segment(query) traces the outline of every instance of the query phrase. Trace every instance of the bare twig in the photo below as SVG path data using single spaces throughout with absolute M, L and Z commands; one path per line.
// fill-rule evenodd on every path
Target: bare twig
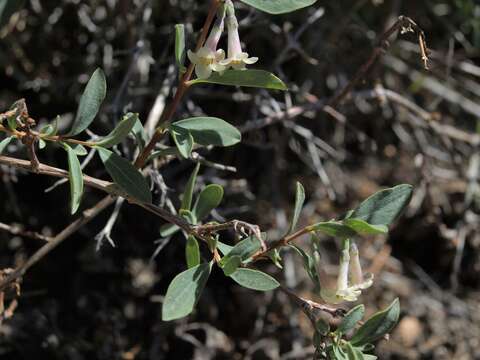
M 12 234 L 37 240 L 46 241 L 46 242 L 50 241 L 50 237 L 41 234 L 33 231 L 24 230 L 21 226 L 15 225 L 9 225 L 2 223 L 0 223 L 0 230 L 3 230 L 8 232 Z
M 428 69 L 428 63 L 427 48 L 425 40 L 425 36 L 423 32 L 413 20 L 405 16 L 400 16 L 394 24 L 381 35 L 377 42 L 378 44 L 373 50 L 369 58 L 360 68 L 354 76 L 342 90 L 329 101 L 328 105 L 334 108 L 341 102 L 366 75 L 369 70 L 377 60 L 389 47 L 388 39 L 399 30 L 403 32 L 415 32 L 418 37 L 422 60 L 424 64 L 425 69 Z

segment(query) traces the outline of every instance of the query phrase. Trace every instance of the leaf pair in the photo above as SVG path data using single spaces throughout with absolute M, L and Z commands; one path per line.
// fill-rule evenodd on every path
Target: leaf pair
M 251 258 L 257 251 L 261 249 L 261 242 L 256 236 L 252 235 L 239 242 L 233 247 L 226 246 L 222 244 L 220 249 L 224 255 L 219 264 L 225 275 L 230 277 L 241 286 L 251 289 L 261 291 L 269 291 L 276 288 L 280 285 L 274 278 L 267 274 L 257 270 L 245 268 L 241 268 L 240 266 L 249 262 Z
M 390 332 L 397 323 L 400 315 L 400 306 L 398 297 L 385 309 L 373 315 L 356 331 L 349 341 L 339 343 L 335 343 L 330 346 L 328 350 L 331 358 L 337 360 L 373 360 L 377 357 L 362 352 L 370 350 L 374 347 L 371 343 L 378 340 Z M 363 318 L 365 310 L 364 305 L 358 305 L 350 310 L 345 316 L 335 332 L 336 336 L 341 336 L 354 329 L 358 322 Z
M 398 217 L 408 204 L 411 198 L 412 192 L 412 186 L 407 184 L 404 184 L 380 191 L 365 200 L 355 209 L 349 212 L 345 219 L 338 221 L 321 222 L 307 227 L 311 231 L 320 231 L 330 236 L 344 238 L 352 237 L 357 234 L 362 235 L 368 235 L 383 234 L 388 232 L 388 226 Z

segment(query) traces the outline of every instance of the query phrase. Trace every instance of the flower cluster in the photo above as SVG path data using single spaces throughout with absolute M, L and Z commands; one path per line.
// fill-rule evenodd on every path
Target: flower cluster
M 244 70 L 247 65 L 253 64 L 258 61 L 258 57 L 249 57 L 248 53 L 243 52 L 238 30 L 238 22 L 236 18 L 234 6 L 231 0 L 226 0 L 219 8 L 216 20 L 204 45 L 198 51 L 194 52 L 190 50 L 188 52 L 188 57 L 195 67 L 195 72 L 198 78 L 203 79 L 209 78 L 213 72 L 218 72 L 221 74 L 230 67 L 236 70 Z M 228 31 L 228 57 L 225 59 L 225 51 L 221 49 L 216 50 L 225 26 L 225 17 Z
M 321 288 L 320 295 L 325 302 L 333 304 L 337 304 L 346 301 L 351 302 L 356 301 L 361 294 L 362 290 L 369 288 L 373 283 L 373 274 L 368 273 L 364 275 L 361 268 L 359 256 L 359 252 L 357 246 L 352 243 L 349 247 L 349 241 L 345 239 L 341 256 L 338 275 L 335 285 L 326 277 L 324 272 L 320 268 L 318 272 L 320 278 Z

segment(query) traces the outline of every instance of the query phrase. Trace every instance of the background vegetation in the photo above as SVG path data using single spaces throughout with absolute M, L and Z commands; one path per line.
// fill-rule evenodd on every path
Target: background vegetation
M 442 1 L 320 0 L 313 7 L 273 18 L 237 3 L 242 37 L 251 55 L 259 56 L 259 66 L 277 73 L 292 90 L 285 94 L 211 86 L 193 89 L 176 117 L 209 115 L 222 117 L 243 130 L 242 145 L 208 152 L 208 159 L 225 166 L 203 166 L 198 185 L 215 182 L 225 186 L 225 198 L 214 218 L 238 219 L 258 224 L 274 238 L 287 229 L 296 179 L 304 183 L 308 196 L 301 224 L 333 218 L 382 187 L 403 183 L 414 184 L 415 192 L 410 207 L 388 237 L 372 237 L 359 244 L 371 271 L 377 275 L 377 284 L 364 295 L 369 314 L 399 297 L 402 305 L 401 321 L 388 342 L 381 342 L 378 351 L 382 359 L 478 359 L 480 286 L 479 186 L 480 168 L 478 123 L 480 111 L 480 6 L 473 0 Z M 251 293 L 214 272 L 194 315 L 185 320 L 169 323 L 161 322 L 160 302 L 172 277 L 184 269 L 184 246 L 182 238 L 160 239 L 158 218 L 125 203 L 110 230 L 112 208 L 69 239 L 34 268 L 22 283 L 22 296 L 13 317 L 0 325 L 0 357 L 7 359 L 309 359 L 312 353 L 311 329 L 303 314 L 283 293 Z M 62 115 L 61 129 L 69 129 L 83 86 L 98 65 L 106 71 L 109 87 L 102 113 L 92 129 L 95 134 L 107 134 L 125 111 L 138 111 L 143 122 L 155 124 L 176 82 L 173 47 L 175 23 L 186 23 L 187 42 L 192 47 L 208 8 L 208 2 L 187 0 L 137 1 L 112 0 L 56 1 L 29 0 L 0 31 L 0 108 L 2 112 L 20 98 L 25 98 L 32 118 L 43 121 Z M 0 232 L 0 268 L 15 267 L 41 245 L 41 241 L 10 233 L 23 228 L 47 235 L 58 232 L 72 221 L 68 206 L 68 184 L 44 193 L 55 181 L 1 166 L 0 222 L 12 231 Z M 430 71 L 424 70 L 415 36 L 406 34 L 390 39 L 391 46 L 344 101 L 333 108 L 323 107 L 356 73 L 378 44 L 374 41 L 401 15 L 409 16 L 424 30 L 430 50 Z M 150 172 L 158 202 L 169 206 L 183 189 L 194 164 L 172 160 L 158 172 Z M 284 283 L 315 299 L 300 260 L 294 253 L 285 253 Z M 48 149 L 38 154 L 42 162 L 66 169 L 64 155 Z M 324 255 L 335 273 L 337 244 L 324 238 Z M 98 160 L 92 160 L 84 170 L 89 175 L 107 178 Z M 88 189 L 83 206 L 94 205 L 103 195 Z M 7 150 L 16 157 L 25 157 L 23 148 L 14 144 Z M 102 236 L 110 232 L 115 248 Z

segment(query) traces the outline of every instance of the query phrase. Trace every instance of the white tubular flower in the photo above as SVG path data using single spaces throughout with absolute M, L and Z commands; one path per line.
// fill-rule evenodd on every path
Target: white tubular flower
M 206 79 L 210 77 L 213 71 L 222 73 L 227 68 L 225 65 L 221 65 L 220 62 L 225 59 L 225 51 L 222 49 L 216 49 L 224 29 L 225 6 L 221 5 L 217 13 L 217 19 L 203 47 L 202 47 L 196 52 L 188 50 L 187 54 L 189 59 L 195 66 L 195 74 L 200 79 Z
M 235 16 L 234 4 L 230 0 L 226 0 L 225 4 L 226 8 L 227 16 L 228 42 L 228 58 L 219 62 L 226 67 L 231 67 L 236 70 L 242 70 L 246 69 L 246 65 L 250 65 L 255 63 L 258 61 L 258 57 L 249 57 L 248 53 L 242 51 L 242 49 L 238 29 L 238 22 Z
M 356 301 L 361 294 L 362 290 L 366 289 L 373 284 L 373 274 L 367 274 L 364 278 L 359 259 L 359 254 L 358 249 L 354 243 L 349 247 L 349 240 L 344 240 L 336 287 L 334 288 L 321 284 L 322 287 L 320 295 L 326 303 L 337 304 L 346 301 L 351 302 Z M 348 277 L 350 275 L 351 284 L 349 284 Z

